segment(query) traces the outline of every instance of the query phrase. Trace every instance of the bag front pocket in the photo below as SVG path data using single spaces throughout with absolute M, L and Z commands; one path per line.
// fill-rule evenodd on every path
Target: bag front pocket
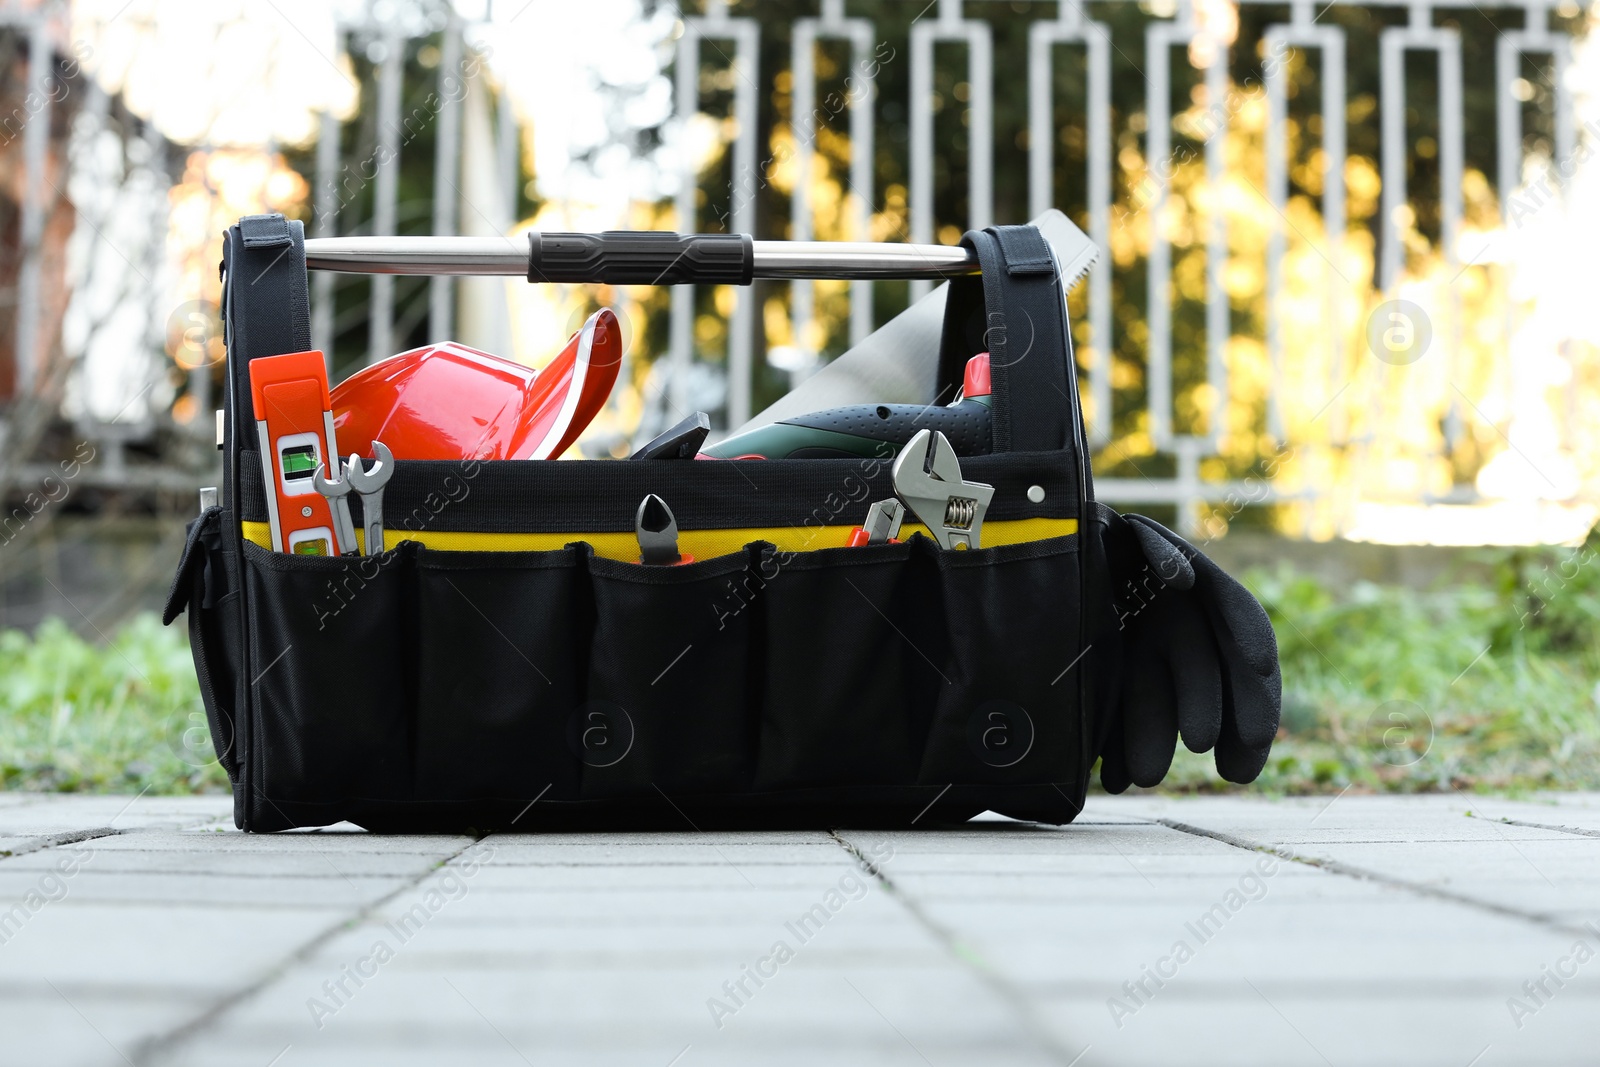
M 409 799 L 412 691 L 409 585 L 414 562 L 408 545 L 376 557 L 302 557 L 273 553 L 245 543 L 245 571 L 253 622 L 249 679 L 257 724 L 255 764 L 259 771 L 256 788 L 269 801 L 320 802 Z
M 916 785 L 919 757 L 924 744 L 944 651 L 937 619 L 937 591 L 928 538 L 918 537 L 907 543 L 776 554 L 762 593 L 766 663 L 757 787 L 763 789 L 803 788 L 832 785 Z
M 589 546 L 577 543 L 557 552 L 444 552 L 422 549 L 417 552 L 417 730 L 415 756 L 415 794 L 421 800 L 514 799 L 573 799 L 579 790 L 578 764 L 566 742 L 568 721 L 580 704 L 580 686 L 591 626 L 584 568 Z
M 1012 784 L 1077 781 L 1083 745 L 1078 673 L 1084 667 L 1080 637 L 1078 537 L 1072 536 L 966 552 L 939 552 L 934 555 L 947 640 L 934 721 L 921 771 L 922 781 Z
M 759 660 L 751 598 L 756 595 L 760 546 L 752 545 L 742 552 L 679 566 L 649 566 L 606 559 L 590 559 L 589 570 L 596 620 L 589 664 L 586 699 L 569 737 L 583 768 L 583 797 L 639 795 L 660 803 L 656 793 L 731 791 L 747 787 L 755 737 L 752 685 Z

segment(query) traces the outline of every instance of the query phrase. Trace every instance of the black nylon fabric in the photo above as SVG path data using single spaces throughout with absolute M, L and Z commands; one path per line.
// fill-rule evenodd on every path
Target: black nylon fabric
M 242 565 L 243 542 L 239 522 L 240 463 L 243 452 L 256 438 L 248 363 L 258 357 L 304 351 L 310 349 L 309 294 L 305 264 L 303 224 L 279 215 L 245 216 L 224 235 L 222 265 L 224 338 L 227 349 L 227 387 L 224 393 L 224 463 L 223 506 L 214 561 L 225 573 L 229 596 L 216 615 L 217 636 L 236 668 L 231 676 L 233 728 L 229 750 L 236 825 L 248 830 L 258 818 L 256 798 L 259 768 L 269 760 L 263 744 L 257 744 L 257 693 L 249 681 L 261 669 L 253 657 L 256 619 Z M 191 602 L 190 626 L 193 633 L 197 611 Z M 220 736 L 213 731 L 220 758 L 224 755 Z M 203 669 L 197 650 L 197 671 Z
M 992 445 L 994 452 L 1051 451 L 1082 445 L 1076 432 L 1076 394 L 1064 294 L 1051 250 L 1035 226 L 1005 226 L 967 232 L 961 243 L 975 252 L 982 268 L 982 275 L 951 280 L 941 350 L 941 382 L 953 392 L 971 355 L 988 350 L 993 394 Z
M 224 267 L 225 340 L 238 425 L 230 418 L 230 430 L 248 435 L 245 440 L 253 439 L 255 429 L 248 365 L 256 357 L 310 350 L 309 301 L 305 267 L 303 223 L 276 215 L 246 216 L 227 234 Z
M 235 721 L 236 694 L 235 687 L 241 671 L 237 589 L 229 584 L 233 568 L 224 565 L 221 507 L 212 507 L 189 524 L 188 535 L 163 613 L 163 623 L 169 625 L 185 610 L 189 611 L 188 630 L 212 748 L 231 781 L 238 774 Z M 205 760 L 203 745 L 191 727 L 183 732 L 184 749 L 181 756 L 195 765 Z
M 1016 792 L 1035 810 L 1065 821 L 1082 802 L 1086 756 L 1077 740 L 1078 711 L 1072 689 L 1056 685 L 1076 618 L 1075 537 L 950 554 L 919 535 L 906 544 L 788 554 L 758 541 L 741 554 L 680 567 L 650 568 L 598 558 L 582 543 L 549 553 L 437 553 L 410 542 L 379 557 L 290 557 L 245 545 L 245 570 L 253 608 L 252 657 L 268 666 L 255 683 L 261 731 L 252 819 L 256 829 L 293 825 L 308 805 L 332 817 L 380 826 L 398 810 L 466 813 L 474 827 L 504 825 L 537 797 L 516 824 L 522 830 L 558 825 L 563 805 L 622 805 L 647 816 L 668 798 L 725 819 L 746 808 L 812 796 L 855 810 L 853 820 L 870 822 L 920 799 L 912 816 L 955 782 L 983 808 Z M 1003 623 L 1020 611 L 1031 619 L 1023 630 Z
M 606 461 L 517 462 L 399 461 L 382 500 L 386 525 L 396 529 L 466 532 L 632 532 L 639 500 L 649 493 L 659 493 L 668 501 L 681 529 L 793 527 L 860 524 L 873 501 L 893 495 L 890 459 L 804 459 L 763 461 L 691 461 L 647 464 Z M 1078 517 L 1078 490 L 1073 470 L 1063 465 L 1059 452 L 1027 455 L 964 457 L 961 463 L 967 478 L 996 486 L 988 521 Z M 250 450 L 241 464 L 240 516 L 246 521 L 265 522 L 267 511 L 258 453 Z M 1036 485 L 1045 492 L 1041 502 L 1030 501 L 1027 491 Z M 357 493 L 347 498 L 355 515 L 362 513 Z

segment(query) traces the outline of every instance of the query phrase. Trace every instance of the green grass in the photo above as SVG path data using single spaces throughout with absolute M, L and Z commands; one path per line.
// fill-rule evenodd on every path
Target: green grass
M 1429 592 L 1359 582 L 1339 591 L 1286 569 L 1250 572 L 1243 578 L 1267 607 L 1278 635 L 1284 682 L 1283 729 L 1256 788 L 1282 792 L 1495 790 L 1600 789 L 1600 539 L 1577 549 L 1485 550 L 1465 555 L 1456 575 Z M 1224 789 L 1207 756 L 1190 754 L 1181 750 L 1164 790 Z
M 1284 726 L 1256 790 L 1287 793 L 1472 789 L 1600 788 L 1600 537 L 1581 549 L 1495 550 L 1464 556 L 1459 575 L 1427 592 L 1362 583 L 1336 589 L 1286 569 L 1250 572 L 1243 579 L 1266 605 L 1279 635 L 1284 677 Z M 226 790 L 226 778 L 213 758 L 183 627 L 163 628 L 153 616 L 142 616 L 120 629 L 108 645 L 82 640 L 60 621 L 47 622 L 33 637 L 17 631 L 0 632 L 0 788 L 9 790 L 200 792 Z M 1191 755 L 1181 748 L 1163 790 L 1178 791 L 1232 789 L 1216 777 L 1209 754 Z
M 32 637 L 15 629 L 0 633 L 0 788 L 11 790 L 54 790 L 58 791 L 188 793 L 227 790 L 226 776 L 214 759 L 185 632 L 181 626 L 165 629 L 154 615 L 142 615 L 118 630 L 108 646 L 83 640 L 59 620 L 48 620 Z

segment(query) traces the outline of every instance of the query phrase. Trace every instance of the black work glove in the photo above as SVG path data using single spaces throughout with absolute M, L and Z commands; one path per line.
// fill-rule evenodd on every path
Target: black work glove
M 1253 781 L 1265 764 L 1280 720 L 1281 680 L 1276 639 L 1265 610 L 1243 586 L 1185 540 L 1145 516 L 1111 516 L 1106 545 L 1121 640 L 1115 702 L 1101 748 L 1101 782 L 1108 793 L 1122 793 L 1129 785 L 1156 786 L 1169 770 L 1179 735 L 1192 752 L 1214 749 L 1215 764 L 1222 779 L 1241 784 Z

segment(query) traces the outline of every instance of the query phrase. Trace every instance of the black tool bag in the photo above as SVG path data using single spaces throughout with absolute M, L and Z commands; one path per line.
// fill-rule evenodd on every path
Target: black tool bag
M 1092 491 L 1062 287 L 1050 249 L 1034 227 L 999 227 L 967 234 L 983 273 L 951 280 L 940 361 L 948 401 L 971 354 L 991 352 L 993 453 L 962 458 L 963 476 L 995 487 L 979 550 L 943 551 L 923 533 L 899 543 L 830 548 L 878 500 L 891 497 L 892 458 L 758 461 L 398 461 L 384 501 L 386 527 L 407 537 L 379 556 L 323 558 L 278 554 L 265 547 L 266 502 L 247 372 L 251 358 L 310 349 L 305 251 L 299 222 L 257 215 L 228 230 L 224 259 L 227 374 L 224 501 L 193 522 L 165 616 L 169 622 L 186 608 L 196 667 L 219 758 L 233 785 L 237 825 L 256 832 L 350 821 L 377 830 L 623 826 L 835 825 L 963 820 L 984 810 L 1060 823 L 1080 812 L 1109 693 L 1090 646 L 1117 622 L 1092 512 Z M 682 530 L 715 534 L 721 549 L 678 567 L 645 567 L 626 557 L 638 502 L 650 492 L 667 499 Z M 666 280 L 728 280 L 726 264 L 709 263 Z

